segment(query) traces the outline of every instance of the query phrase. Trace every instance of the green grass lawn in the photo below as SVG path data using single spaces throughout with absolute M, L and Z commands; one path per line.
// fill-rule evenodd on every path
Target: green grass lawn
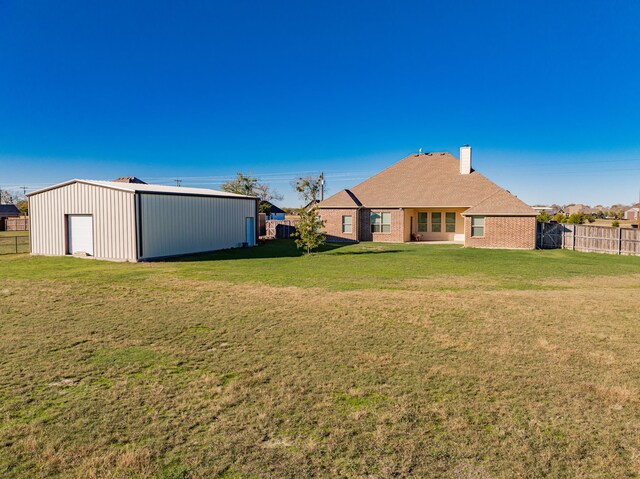
M 0 477 L 130 477 L 134 478 L 296 477 L 442 477 L 447 478 L 640 477 L 640 312 L 640 258 L 557 251 L 472 250 L 449 245 L 379 245 L 326 246 L 319 254 L 301 256 L 289 241 L 276 241 L 260 247 L 146 264 L 112 263 L 73 258 L 47 258 L 18 255 L 0 255 Z

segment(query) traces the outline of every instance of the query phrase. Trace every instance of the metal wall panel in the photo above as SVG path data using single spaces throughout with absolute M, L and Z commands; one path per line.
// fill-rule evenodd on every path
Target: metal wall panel
M 79 183 L 75 183 L 43 192 L 30 197 L 31 237 L 31 252 L 37 254 L 58 256 L 66 253 L 66 231 L 65 214 L 93 214 L 94 236 L 94 254 L 96 258 L 105 259 L 136 261 L 136 247 L 134 201 L 134 192 L 116 190 Z
M 245 222 L 247 217 L 256 218 L 256 201 L 251 199 L 232 199 L 228 198 L 150 194 L 141 194 L 142 242 L 142 258 L 150 258 L 208 251 L 239 247 L 245 240 Z

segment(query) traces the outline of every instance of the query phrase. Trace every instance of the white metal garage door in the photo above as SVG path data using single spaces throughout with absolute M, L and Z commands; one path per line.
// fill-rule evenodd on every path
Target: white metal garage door
M 69 254 L 80 253 L 85 253 L 92 256 L 94 254 L 93 245 L 93 220 L 92 215 L 68 215 L 68 226 L 69 230 L 68 234 L 69 242 Z

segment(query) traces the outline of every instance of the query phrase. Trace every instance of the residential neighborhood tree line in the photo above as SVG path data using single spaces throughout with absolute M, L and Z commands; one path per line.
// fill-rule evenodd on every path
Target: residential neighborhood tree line
M 577 212 L 569 214 L 558 212 L 552 215 L 546 211 L 541 211 L 537 217 L 537 221 L 542 223 L 553 222 L 564 224 L 578 224 L 593 223 L 598 219 L 610 219 L 612 227 L 619 227 L 620 225 L 619 220 L 624 219 L 624 210 L 620 209 L 621 210 L 602 210 L 593 213 Z

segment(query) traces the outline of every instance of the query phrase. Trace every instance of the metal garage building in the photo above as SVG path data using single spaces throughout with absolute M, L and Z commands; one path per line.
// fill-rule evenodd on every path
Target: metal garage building
M 31 254 L 60 256 L 64 255 L 83 254 L 100 259 L 134 261 L 245 246 L 255 246 L 257 239 L 256 221 L 258 202 L 257 198 L 208 189 L 76 179 L 33 192 L 28 195 L 31 220 Z

